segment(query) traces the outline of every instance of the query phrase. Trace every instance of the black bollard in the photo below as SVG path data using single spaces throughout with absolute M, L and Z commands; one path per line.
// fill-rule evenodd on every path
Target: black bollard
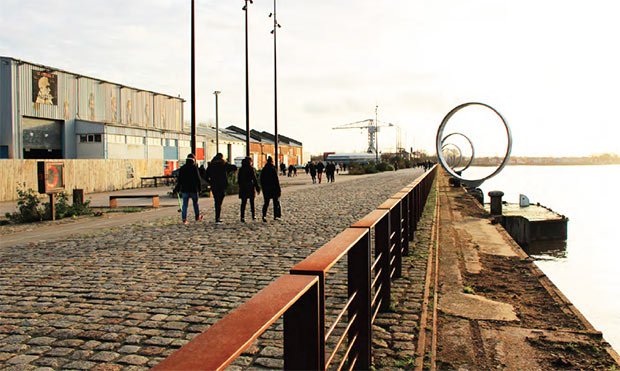
M 491 202 L 490 207 L 490 211 L 491 215 L 502 215 L 502 196 L 505 194 L 501 191 L 490 191 L 488 194 L 490 198 Z

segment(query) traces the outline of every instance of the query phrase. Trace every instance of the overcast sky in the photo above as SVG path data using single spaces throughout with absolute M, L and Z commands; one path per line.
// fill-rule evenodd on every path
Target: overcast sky
M 282 27 L 278 32 L 278 132 L 302 141 L 309 152 L 366 150 L 366 133 L 359 129 L 333 131 L 332 127 L 374 117 L 377 105 L 379 120 L 399 125 L 404 146 L 434 151 L 434 137 L 444 115 L 458 104 L 476 100 L 492 105 L 508 120 L 513 134 L 513 155 L 584 155 L 606 152 L 620 152 L 617 108 L 620 95 L 620 50 L 618 46 L 620 3 L 616 0 L 569 1 L 524 0 L 520 1 L 474 0 L 278 0 L 278 19 Z M 107 80 L 190 99 L 190 0 L 0 0 L 0 54 Z M 244 0 L 195 0 L 197 16 L 197 115 L 199 122 L 214 123 L 215 113 L 213 90 L 220 90 L 220 124 L 245 126 Z M 256 0 L 250 7 L 250 111 L 252 128 L 273 132 L 273 39 L 270 33 L 273 0 Z M 505 137 L 498 121 L 488 117 L 488 135 L 467 131 L 480 124 L 475 119 L 457 129 L 471 136 L 477 149 L 493 144 L 497 153 L 505 152 Z M 381 151 L 396 146 L 397 129 L 385 127 L 378 136 Z M 190 104 L 185 105 L 185 120 L 190 118 Z

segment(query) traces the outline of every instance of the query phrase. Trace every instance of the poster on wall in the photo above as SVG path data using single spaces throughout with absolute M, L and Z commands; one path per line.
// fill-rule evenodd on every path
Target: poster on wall
M 46 71 L 32 71 L 32 98 L 34 103 L 40 104 L 57 105 L 57 75 Z

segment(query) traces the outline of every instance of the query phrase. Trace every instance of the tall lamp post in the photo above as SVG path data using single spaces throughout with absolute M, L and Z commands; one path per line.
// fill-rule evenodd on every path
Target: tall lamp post
M 376 105 L 375 110 L 375 136 L 376 156 L 376 162 L 378 165 L 379 161 L 379 155 L 378 136 L 378 105 Z
M 248 2 L 253 5 L 253 0 L 244 0 L 245 4 L 242 9 L 245 13 L 245 56 L 246 78 L 246 157 L 250 157 L 250 129 L 249 106 L 249 87 L 248 48 Z
M 216 153 L 219 153 L 219 124 L 218 103 L 218 97 L 221 92 L 222 91 L 214 91 L 215 99 L 215 110 L 216 130 L 216 134 L 215 138 L 216 142 Z
M 277 21 L 276 12 L 276 0 L 273 0 L 273 13 L 270 13 L 269 17 L 273 17 L 273 28 L 271 32 L 273 34 L 274 50 L 274 115 L 274 121 L 275 143 L 275 154 L 274 165 L 278 170 L 278 162 L 279 158 L 278 153 L 279 146 L 278 133 L 278 122 L 277 99 L 277 29 L 282 27 Z
M 190 139 L 191 153 L 196 155 L 196 100 L 195 77 L 195 43 L 194 16 L 195 12 L 194 7 L 194 0 L 192 0 L 191 3 L 191 104 L 192 108 L 191 113 L 191 124 Z

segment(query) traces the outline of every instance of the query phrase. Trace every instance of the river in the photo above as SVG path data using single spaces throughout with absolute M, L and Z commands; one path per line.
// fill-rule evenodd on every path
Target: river
M 620 352 L 620 247 L 618 235 L 620 231 L 619 215 L 620 209 L 620 198 L 617 190 L 620 179 L 620 165 L 600 166 L 509 166 L 481 186 L 485 196 L 485 202 L 489 202 L 488 191 L 499 190 L 504 192 L 504 200 L 513 203 L 518 203 L 519 193 L 526 194 L 532 203 L 538 202 L 569 218 L 568 227 L 568 239 L 565 243 L 534 246 L 537 251 L 529 253 L 536 259 L 536 263 L 555 284 L 598 330 L 602 331 L 605 338 L 616 350 Z M 487 175 L 490 168 L 470 168 L 462 175 L 466 178 L 473 179 L 482 172 Z

